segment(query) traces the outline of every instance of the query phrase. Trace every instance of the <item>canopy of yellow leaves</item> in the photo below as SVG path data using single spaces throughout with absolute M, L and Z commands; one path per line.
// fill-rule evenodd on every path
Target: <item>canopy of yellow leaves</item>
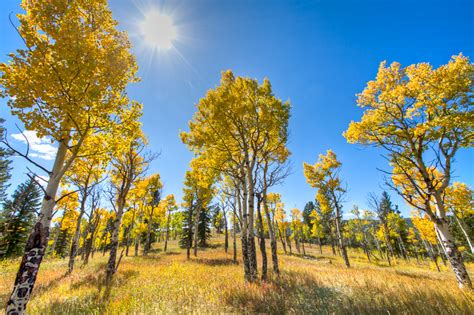
M 381 63 L 375 80 L 369 82 L 363 92 L 359 94 L 357 102 L 360 107 L 365 109 L 361 122 L 352 122 L 344 135 L 350 143 L 374 144 L 379 145 L 383 143 L 405 145 L 409 148 L 409 141 L 422 135 L 425 141 L 436 140 L 443 136 L 460 138 L 460 146 L 472 145 L 474 140 L 472 136 L 474 117 L 470 95 L 472 95 L 472 76 L 474 72 L 474 66 L 467 57 L 460 54 L 452 57 L 448 64 L 435 69 L 428 63 L 421 63 L 402 68 L 399 63 L 393 63 L 387 67 L 385 62 Z

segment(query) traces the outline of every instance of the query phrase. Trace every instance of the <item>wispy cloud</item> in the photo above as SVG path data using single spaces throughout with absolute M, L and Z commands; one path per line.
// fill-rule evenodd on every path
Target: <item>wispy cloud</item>
M 30 152 L 29 154 L 31 157 L 38 158 L 46 160 L 53 160 L 57 152 L 57 148 L 51 144 L 51 141 L 46 138 L 42 138 L 38 137 L 35 131 L 26 130 L 21 133 L 13 134 L 12 133 L 11 137 L 16 140 L 22 142 L 26 144 L 27 142 L 25 136 L 28 140 Z
M 46 188 L 47 185 L 49 180 L 49 176 L 43 175 L 35 175 L 34 177 L 36 182 L 44 188 Z
M 355 217 L 355 215 L 351 213 L 348 213 L 344 212 L 342 216 L 343 218 L 343 219 L 347 220 L 354 219 Z

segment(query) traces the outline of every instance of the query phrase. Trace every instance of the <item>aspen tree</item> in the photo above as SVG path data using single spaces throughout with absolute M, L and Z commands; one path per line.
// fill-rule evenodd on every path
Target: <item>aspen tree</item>
M 450 184 L 455 156 L 461 148 L 470 147 L 474 144 L 473 110 L 472 95 L 474 66 L 467 57 L 461 54 L 453 56 L 447 64 L 435 68 L 426 62 L 403 67 L 398 63 L 393 63 L 388 67 L 384 61 L 380 66 L 375 80 L 369 81 L 365 89 L 358 96 L 357 105 L 365 110 L 360 122 L 351 122 L 344 135 L 348 142 L 383 148 L 388 154 L 388 158 L 393 169 L 390 173 L 394 182 L 387 181 L 404 199 L 408 204 L 421 211 L 425 212 L 434 224 L 443 247 L 454 272 L 460 288 L 472 289 L 472 284 L 461 255 L 455 242 L 447 220 L 447 210 L 443 195 Z
M 9 98 L 8 103 L 12 114 L 22 121 L 26 129 L 35 131 L 39 137 L 48 137 L 57 143 L 58 148 L 51 171 L 40 165 L 25 154 L 19 153 L 49 176 L 38 220 L 28 240 L 11 295 L 7 303 L 7 313 L 24 313 L 32 292 L 41 263 L 47 247 L 52 214 L 57 198 L 58 188 L 62 178 L 77 156 L 81 155 L 82 143 L 93 133 L 107 133 L 114 124 L 116 115 L 131 104 L 125 97 L 125 89 L 128 83 L 136 80 L 135 75 L 137 68 L 126 33 L 117 30 L 117 22 L 113 19 L 106 0 L 80 1 L 65 1 L 61 0 L 39 1 L 23 0 L 21 6 L 25 12 L 17 15 L 20 23 L 17 31 L 26 46 L 11 54 L 9 62 L 0 64 L 0 96 Z
M 337 159 L 336 155 L 332 150 L 328 150 L 325 156 L 320 154 L 318 161 L 315 165 L 304 163 L 304 174 L 310 186 L 318 189 L 316 197 L 323 212 L 330 208 L 335 210 L 335 223 L 336 233 L 340 250 L 345 263 L 346 267 L 350 267 L 350 264 L 346 248 L 343 237 L 342 216 L 342 203 L 346 190 L 341 185 L 341 181 L 339 177 L 339 172 L 342 164 Z

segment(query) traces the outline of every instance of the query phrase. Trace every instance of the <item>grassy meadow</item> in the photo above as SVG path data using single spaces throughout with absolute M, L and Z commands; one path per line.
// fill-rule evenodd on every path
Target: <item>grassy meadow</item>
M 124 257 L 120 265 L 109 300 L 105 301 L 102 297 L 104 290 L 101 285 L 107 257 L 97 252 L 87 267 L 78 267 L 70 276 L 64 276 L 67 266 L 67 259 L 47 259 L 42 265 L 28 310 L 28 314 L 144 314 L 167 313 L 260 313 L 281 314 L 285 313 L 352 314 L 472 314 L 474 307 L 473 296 L 469 296 L 458 289 L 452 272 L 444 266 L 441 273 L 426 261 L 419 264 L 415 261 L 406 262 L 402 260 L 397 261 L 395 266 L 389 267 L 383 262 L 369 264 L 362 253 L 349 250 L 352 268 L 346 270 L 341 258 L 332 255 L 329 248 L 324 248 L 321 256 L 316 246 L 306 246 L 307 256 L 279 254 L 282 273 L 279 278 L 272 277 L 266 283 L 246 284 L 243 279 L 242 263 L 232 264 L 232 250 L 225 254 L 221 239 L 213 239 L 211 247 L 198 252 L 198 257 L 186 262 L 185 251 L 179 249 L 176 242 L 172 242 L 170 249 L 167 253 L 161 252 L 161 244 L 156 244 L 152 254 L 146 257 Z M 18 261 L 2 261 L 0 265 L 0 302 L 5 304 L 14 279 Z M 474 273 L 474 267 L 471 263 L 469 272 Z

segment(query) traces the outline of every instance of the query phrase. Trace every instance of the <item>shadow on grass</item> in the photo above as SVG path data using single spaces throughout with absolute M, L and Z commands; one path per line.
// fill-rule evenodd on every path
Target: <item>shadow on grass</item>
M 468 300 L 460 301 L 455 296 L 448 296 L 440 292 L 421 290 L 400 291 L 401 296 L 387 295 L 381 288 L 353 287 L 347 288 L 323 284 L 317 280 L 317 275 L 299 271 L 283 271 L 280 276 L 271 279 L 266 283 L 251 285 L 238 285 L 224 292 L 224 301 L 233 311 L 247 313 L 282 314 L 292 313 L 301 314 L 472 314 L 472 304 Z
M 167 256 L 172 256 L 178 255 L 182 254 L 178 252 L 168 251 L 163 253 L 163 254 Z
M 395 269 L 395 274 L 406 277 L 414 279 L 424 279 L 433 280 L 437 280 L 435 277 L 427 275 L 417 274 L 407 272 L 396 270 Z
M 324 263 L 328 263 L 330 264 L 333 262 L 337 261 L 337 260 L 336 256 L 325 255 L 321 255 L 317 254 L 318 255 L 308 254 L 305 255 L 301 253 L 287 253 L 286 256 L 302 258 L 301 259 L 316 261 Z
M 225 245 L 218 243 L 215 243 L 211 244 L 206 244 L 206 246 L 198 246 L 199 250 L 204 250 L 215 249 L 223 247 Z
M 107 304 L 102 302 L 99 296 L 99 292 L 97 292 L 78 298 L 73 298 L 59 301 L 55 301 L 49 304 L 45 307 L 37 310 L 35 308 L 34 313 L 41 314 L 103 314 L 106 310 Z
M 151 249 L 150 249 L 148 253 L 151 254 L 158 254 L 164 251 L 162 250 L 164 249 L 158 248 L 153 248 Z
M 289 272 L 283 271 L 280 276 L 272 279 L 257 288 L 245 285 L 240 287 L 234 288 L 225 293 L 225 302 L 230 306 L 240 311 L 247 313 L 285 314 L 290 313 L 308 314 L 333 313 L 336 309 L 334 308 L 335 304 L 330 302 L 340 299 L 341 294 L 332 288 L 326 287 L 322 285 L 313 277 L 307 273 L 299 272 Z
M 232 259 L 223 258 L 221 259 L 207 259 L 198 258 L 190 260 L 193 262 L 210 266 L 221 266 L 232 265 L 236 265 Z
M 44 284 L 40 284 L 35 286 L 33 292 L 33 296 L 39 296 L 46 293 L 51 290 L 58 286 L 61 282 L 63 280 L 68 276 L 64 274 L 61 275 Z
M 105 275 L 104 271 L 100 272 L 97 272 L 86 276 L 82 278 L 78 281 L 71 284 L 71 289 L 75 290 L 79 289 L 84 286 L 95 287 L 98 289 L 98 293 L 100 293 L 104 286 Z M 119 288 L 123 286 L 127 283 L 129 279 L 137 277 L 139 275 L 139 271 L 133 270 L 127 270 L 123 272 L 119 270 L 114 276 L 113 280 L 112 289 Z

